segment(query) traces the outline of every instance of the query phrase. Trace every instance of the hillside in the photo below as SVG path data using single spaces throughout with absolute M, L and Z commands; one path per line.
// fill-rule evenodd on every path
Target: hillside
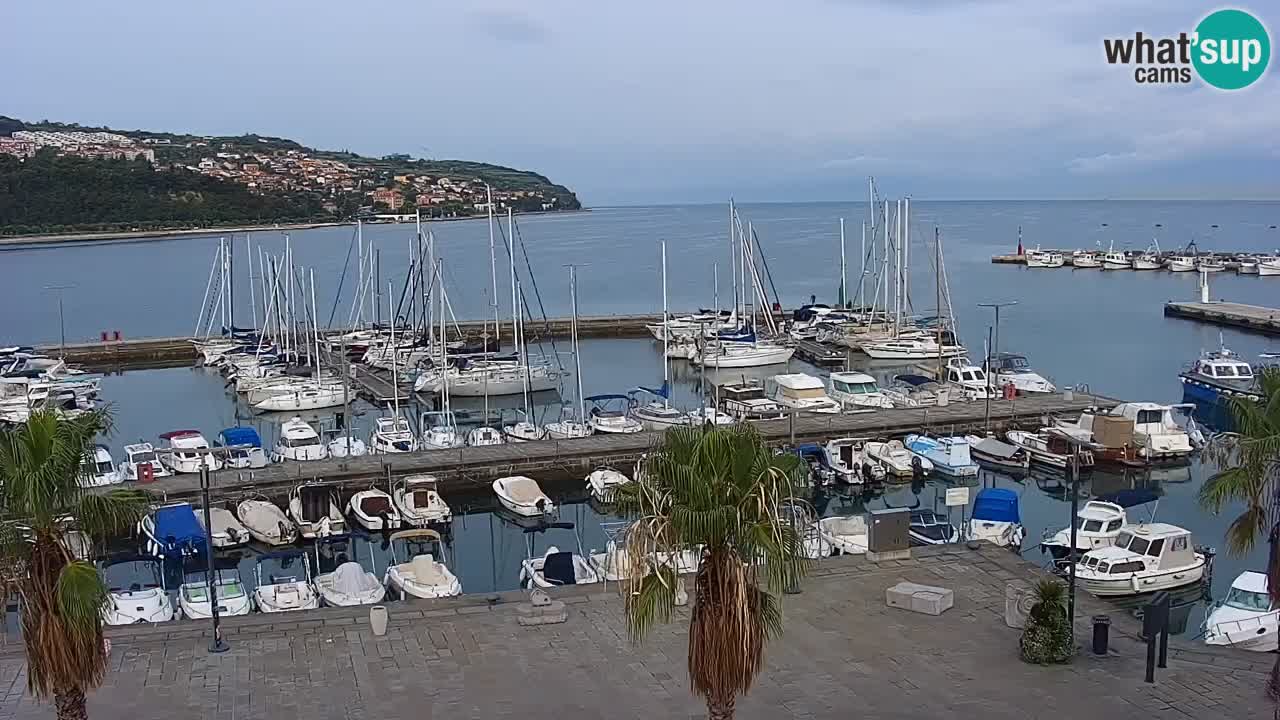
M 512 207 L 516 212 L 576 210 L 581 207 L 575 193 L 537 173 L 471 161 L 415 159 L 403 154 L 372 158 L 345 151 L 315 150 L 288 139 L 255 135 L 207 136 L 136 130 L 116 130 L 50 122 L 30 123 L 0 115 L 0 235 L 46 234 L 83 231 L 124 231 L 255 224 L 348 220 L 360 215 L 421 213 L 425 217 L 459 217 L 486 213 L 489 191 L 498 213 Z

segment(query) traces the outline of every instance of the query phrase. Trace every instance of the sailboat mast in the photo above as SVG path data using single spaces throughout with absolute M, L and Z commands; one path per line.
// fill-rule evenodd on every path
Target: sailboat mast
M 230 335 L 234 335 L 235 328 L 234 309 L 235 311 L 234 294 L 235 289 L 234 278 L 234 234 L 226 243 L 226 252 L 228 272 L 228 279 L 227 283 L 228 291 L 227 303 L 228 309 L 228 331 Z
M 431 297 L 430 293 L 439 291 L 435 288 L 436 278 L 436 265 L 434 255 L 434 235 L 433 231 L 428 231 L 427 239 L 428 249 L 428 259 L 431 267 L 432 277 L 427 294 L 425 299 L 429 307 L 427 320 L 428 330 L 428 348 L 433 347 L 435 342 L 435 325 L 434 321 L 435 303 L 429 302 Z M 445 343 L 443 332 L 440 337 L 440 343 Z
M 865 292 L 866 268 L 866 224 L 864 221 L 861 225 L 860 262 L 860 279 L 858 291 L 858 299 L 857 303 L 860 310 L 866 305 L 864 300 Z
M 666 243 L 662 240 L 661 245 L 662 288 L 663 326 L 663 360 L 664 378 L 663 393 L 664 407 L 669 407 L 668 391 L 669 383 L 669 334 L 667 330 L 669 321 L 667 287 L 667 274 Z
M 518 336 L 516 343 L 518 351 L 518 361 L 523 366 L 522 379 L 522 390 L 524 411 L 526 421 L 532 422 L 532 411 L 530 401 L 530 386 L 531 372 L 529 368 L 526 340 L 524 330 L 524 318 L 522 306 L 517 304 L 513 320 Z M 517 296 L 521 292 L 520 281 L 516 280 Z
M 846 248 L 845 220 L 842 216 L 840 219 L 840 273 L 839 302 L 842 309 L 847 303 L 847 281 Z
M 713 301 L 712 308 L 717 313 L 719 312 L 718 295 L 718 291 L 719 287 L 718 282 L 718 263 L 713 263 Z
M 738 298 L 736 246 L 736 227 L 737 217 L 733 199 L 731 197 L 730 202 L 729 211 L 730 215 L 729 220 L 729 255 L 731 262 L 731 281 L 732 307 L 735 319 L 737 322 Z
M 490 187 L 486 184 L 488 216 L 489 244 L 491 271 L 491 291 L 494 319 L 494 335 L 495 347 L 500 341 L 500 330 L 499 303 L 497 290 L 495 244 L 493 206 L 492 193 Z
M 570 264 L 570 281 L 572 318 L 571 323 L 572 343 L 574 358 L 577 390 L 578 410 L 578 419 L 579 423 L 585 423 L 585 402 L 583 396 L 582 379 L 578 330 L 578 313 L 576 279 L 576 266 Z
M 316 299 L 314 269 L 309 269 L 309 278 L 312 309 L 312 344 L 315 350 L 314 376 L 318 380 L 320 376 L 320 336 L 318 326 L 318 313 Z
M 364 323 L 364 302 L 363 295 L 366 284 L 366 260 L 363 241 L 362 222 L 358 216 L 357 221 L 357 250 L 359 258 L 359 278 L 356 302 L 357 306 L 355 324 L 362 326 Z
M 903 306 L 906 311 L 911 307 L 909 291 L 910 281 L 909 261 L 910 239 L 910 197 L 903 199 L 903 221 L 902 260 Z
M 936 299 L 938 316 L 937 323 L 937 339 L 938 351 L 937 355 L 938 369 L 938 377 L 940 381 L 943 379 L 942 324 L 942 288 L 941 265 L 940 234 L 938 229 L 935 225 L 935 245 Z
M 399 396 L 398 389 L 399 385 L 398 380 L 397 356 L 395 336 L 395 323 L 393 321 L 390 328 L 390 337 L 389 341 L 391 350 L 391 381 L 393 392 L 393 411 L 396 418 L 400 416 Z M 389 280 L 388 299 L 389 306 L 391 302 L 391 283 Z M 389 312 L 393 311 L 389 307 Z
M 249 299 L 250 297 L 252 327 L 257 330 L 258 324 L 256 308 L 256 296 L 254 291 L 253 278 L 253 256 L 250 236 L 247 232 L 245 240 L 246 242 L 246 254 L 248 261 Z
M 883 287 L 884 314 L 887 321 L 889 313 L 889 248 L 888 229 L 889 203 L 885 199 L 883 207 L 883 221 L 882 225 L 883 243 L 883 250 L 881 280 Z

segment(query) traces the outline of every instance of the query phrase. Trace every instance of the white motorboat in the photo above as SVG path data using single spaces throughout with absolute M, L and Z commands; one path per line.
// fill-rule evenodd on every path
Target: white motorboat
M 1258 275 L 1258 257 L 1254 256 L 1245 256 L 1238 258 L 1236 270 L 1239 275 Z
M 881 465 L 887 473 L 899 477 L 912 477 L 918 472 L 922 474 L 927 474 L 933 470 L 932 462 L 926 458 L 915 455 L 905 448 L 902 442 L 897 440 L 892 440 L 887 442 L 873 441 L 867 442 L 864 448 L 865 456 Z
M 1206 557 L 1192 547 L 1190 531 L 1164 522 L 1130 526 L 1121 531 L 1112 546 L 1086 552 L 1075 567 L 1077 579 L 1088 592 L 1100 596 L 1123 596 L 1147 593 L 1190 585 L 1202 581 L 1207 562 Z
M 298 529 L 282 510 L 269 500 L 264 498 L 247 498 L 237 504 L 235 513 L 237 518 L 254 540 L 271 546 L 293 544 L 298 538 Z
M 823 517 L 818 522 L 818 531 L 823 539 L 832 549 L 836 554 L 865 554 L 868 549 L 868 529 L 865 517 L 861 515 Z
M 601 581 L 599 573 L 589 558 L 577 553 L 559 550 L 555 545 L 549 546 L 542 557 L 531 557 L 523 561 L 520 576 L 522 587 L 549 588 L 566 585 L 594 584 Z
M 1113 416 L 1123 417 L 1133 421 L 1133 435 L 1140 457 L 1150 461 L 1185 459 L 1194 449 L 1188 432 L 1174 420 L 1172 410 L 1177 406 L 1146 402 L 1121 403 L 1106 414 Z M 1087 411 L 1081 415 L 1080 423 L 1083 427 L 1093 413 Z
M 1011 383 L 1017 392 L 1022 394 L 1035 393 L 1052 393 L 1056 391 L 1054 384 L 1036 372 L 1030 365 L 1025 356 L 1013 353 L 1002 352 L 994 357 L 991 364 L 993 368 L 995 384 L 1000 387 Z
M 1186 272 L 1195 271 L 1197 264 L 1197 260 L 1195 256 L 1180 255 L 1176 255 L 1170 257 L 1166 262 L 1166 267 L 1173 272 Z
M 979 491 L 975 499 L 967 530 L 968 539 L 986 541 L 1001 547 L 1009 547 L 1020 553 L 1025 531 L 1020 519 L 1020 509 L 1018 493 L 1006 488 L 987 487 Z
M 610 502 L 616 488 L 632 481 L 622 472 L 606 467 L 600 467 L 588 474 L 586 478 L 586 483 L 591 496 L 599 502 Z
M 687 416 L 690 425 L 697 426 L 702 426 L 708 424 L 721 427 L 735 424 L 737 420 L 734 416 L 713 407 L 701 407 L 688 411 Z
M 491 446 L 504 444 L 506 440 L 502 431 L 498 428 L 487 426 L 481 426 L 468 431 L 465 442 L 466 446 L 473 447 Z
M 629 415 L 629 399 L 626 395 L 612 394 L 603 394 L 584 398 L 584 400 L 593 404 L 587 416 L 587 422 L 592 428 L 594 433 L 605 434 L 629 434 L 643 431 L 644 427 L 640 422 Z
M 764 384 L 754 379 L 744 378 L 740 381 L 718 385 L 715 390 L 715 394 L 719 408 L 725 414 L 738 421 L 753 421 L 783 419 L 787 418 L 787 409 L 777 402 L 767 397 Z
M 1259 257 L 1257 262 L 1258 276 L 1280 276 L 1280 258 L 1276 257 L 1271 257 L 1263 258 Z
M 1127 254 L 1121 251 L 1117 251 L 1111 250 L 1104 254 L 1102 259 L 1103 269 L 1108 270 L 1131 269 L 1132 264 Z
M 918 338 L 902 338 L 865 342 L 859 345 L 859 349 L 871 358 L 879 360 L 924 360 L 963 355 L 967 352 L 963 346 L 951 344 L 940 345 L 934 338 L 926 336 Z
M 1212 255 L 1201 256 L 1197 259 L 1196 268 L 1199 272 L 1212 273 L 1220 272 L 1226 269 L 1225 261 Z
M 381 417 L 375 418 L 375 425 L 370 435 L 370 451 L 375 454 L 389 454 L 411 452 L 419 449 L 418 439 L 412 431 L 406 418 L 398 416 Z
M 196 520 L 209 536 L 212 546 L 216 549 L 228 549 L 247 545 L 251 538 L 249 532 L 236 518 L 232 512 L 222 507 L 212 506 L 208 508 L 210 528 L 204 528 L 205 522 L 204 509 L 197 507 L 193 509 Z
M 211 472 L 222 468 L 222 461 L 209 452 L 209 444 L 200 432 L 193 430 L 179 430 L 164 433 L 158 437 L 166 443 L 158 454 L 161 462 L 165 464 L 175 473 L 199 473 L 202 466 L 207 467 Z
M 319 608 L 320 598 L 312 583 L 310 564 L 307 556 L 302 550 L 288 550 L 259 555 L 255 567 L 256 586 L 253 592 L 253 603 L 261 613 L 272 613 L 297 611 Z
M 326 446 L 330 458 L 339 459 L 357 457 L 361 457 L 368 454 L 368 448 L 365 442 L 358 438 L 344 434 L 337 436 L 328 442 Z
M 375 531 L 398 529 L 402 523 L 402 519 L 394 503 L 391 495 L 377 488 L 370 488 L 355 492 L 351 497 L 349 503 L 349 511 L 359 525 L 368 530 Z
M 981 367 L 973 365 L 964 357 L 958 356 L 950 359 L 944 370 L 944 383 L 958 394 L 960 398 L 967 400 L 977 400 L 997 397 L 991 385 L 985 372 Z
M 841 405 L 845 411 L 855 411 L 893 408 L 893 402 L 881 392 L 876 381 L 872 376 L 858 372 L 832 372 L 830 376 L 830 397 Z
M 162 564 L 155 559 L 138 556 L 119 556 L 103 562 L 100 572 L 107 590 L 107 598 L 102 611 L 103 621 L 109 625 L 166 622 L 174 618 L 174 609 L 163 583 Z
M 452 519 L 452 510 L 438 492 L 438 479 L 433 475 L 426 474 L 406 476 L 395 484 L 392 494 L 392 500 L 404 524 L 414 527 L 424 527 L 432 525 L 448 525 Z
M 1277 650 L 1280 633 L 1280 607 L 1271 602 L 1266 573 L 1245 571 L 1234 579 L 1224 600 L 1216 604 L 1204 621 L 1202 628 L 1206 645 L 1227 646 L 1254 652 L 1273 652 Z
M 81 475 L 77 481 L 78 486 L 86 488 L 106 486 L 121 483 L 124 479 L 116 467 L 109 450 L 103 445 L 94 445 L 92 449 L 86 452 L 82 465 Z
M 589 437 L 595 431 L 592 425 L 571 419 L 564 419 L 556 422 L 548 423 L 545 427 L 546 438 L 559 440 Z
M 944 387 L 934 379 L 923 375 L 907 373 L 894 376 L 892 383 L 882 391 L 897 408 L 931 407 L 950 403 L 951 390 Z
M 795 411 L 811 413 L 836 414 L 840 412 L 841 405 L 827 395 L 825 384 L 818 378 L 804 373 L 779 374 L 768 379 L 766 390 L 773 401 L 784 408 Z
M 906 436 L 903 442 L 904 447 L 915 456 L 930 462 L 935 472 L 950 477 L 974 477 L 978 476 L 979 466 L 971 458 L 969 445 L 966 439 L 960 436 L 950 437 L 933 437 L 913 434 Z
M 391 563 L 387 569 L 384 583 L 399 594 L 402 599 L 408 596 L 420 598 L 437 598 L 458 596 L 462 593 L 461 582 L 447 567 L 444 543 L 439 533 L 426 529 L 416 529 L 397 532 L 390 537 Z
M 454 414 L 449 410 L 423 413 L 420 425 L 424 428 L 422 446 L 426 450 L 440 450 L 460 448 L 466 446 L 466 436 L 459 431 Z
M 266 467 L 268 463 L 268 458 L 262 447 L 261 439 L 258 433 L 254 428 L 245 426 L 226 428 L 219 432 L 214 444 L 218 448 L 236 448 L 227 452 L 223 457 L 224 465 L 229 468 L 242 469 L 260 469 Z
M 1054 559 L 1060 561 L 1085 552 L 1112 546 L 1127 523 L 1126 509 L 1113 502 L 1098 500 L 1089 500 L 1078 512 L 1075 520 L 1076 536 L 1075 552 L 1073 554 L 1070 539 L 1071 527 L 1063 528 L 1056 531 L 1047 531 L 1041 543 L 1041 552 L 1049 552 Z
M 142 553 L 169 562 L 176 562 L 205 553 L 208 540 L 207 534 L 198 520 L 190 503 L 178 502 L 155 507 L 140 519 L 137 526 L 142 539 Z
M 386 587 L 376 575 L 366 570 L 359 562 L 352 559 L 354 548 L 350 535 L 339 535 L 317 540 L 315 547 L 316 571 L 313 583 L 324 604 L 335 607 L 345 607 L 381 603 L 386 596 Z M 333 571 L 325 572 L 325 567 L 332 567 Z
M 1095 252 L 1077 250 L 1072 253 L 1072 267 L 1085 269 L 1101 267 L 1103 263 Z
M 865 447 L 867 442 L 866 438 L 841 438 L 832 440 L 823 445 L 823 456 L 825 464 L 834 471 L 838 479 L 847 484 L 862 484 L 870 481 L 883 479 L 887 473 L 882 465 L 869 459 Z
M 140 442 L 135 444 L 125 445 L 124 450 L 125 458 L 120 467 L 121 477 L 127 481 L 137 481 L 172 476 L 173 472 L 163 463 L 158 459 L 152 443 Z
M 1163 267 L 1164 264 L 1157 250 L 1149 249 L 1147 251 L 1135 256 L 1132 260 L 1132 269 L 1137 270 L 1157 270 Z
M 245 589 L 238 570 L 232 566 L 214 570 L 214 592 L 218 605 L 219 615 L 223 617 L 249 614 L 251 610 L 251 599 Z M 205 571 L 187 573 L 178 592 L 178 605 L 182 616 L 187 619 L 205 619 L 211 617 L 212 610 Z
M 294 461 L 316 461 L 326 459 L 328 455 L 327 446 L 322 443 L 319 433 L 308 423 L 299 416 L 295 416 L 282 424 L 272 456 L 273 462 Z
M 929 510 L 911 510 L 910 515 L 910 522 L 908 530 L 909 542 L 913 545 L 922 546 L 948 544 L 958 542 L 960 534 L 957 528 L 951 523 L 946 515 Z
M 338 500 L 336 489 L 332 486 L 321 483 L 304 483 L 295 487 L 290 494 L 288 504 L 288 516 L 297 527 L 302 539 L 314 539 L 345 533 L 347 528 Z
M 664 380 L 663 386 L 658 389 L 638 387 L 628 392 L 630 416 L 641 424 L 645 430 L 661 432 L 673 427 L 690 425 L 693 421 L 691 414 L 672 407 L 669 400 L 670 386 L 668 381 Z M 639 395 L 646 395 L 652 398 L 649 402 L 641 402 Z
M 556 506 L 532 478 L 524 476 L 511 476 L 497 479 L 491 485 L 501 504 L 508 510 L 517 515 L 527 517 L 543 517 L 556 511 Z
M 1065 257 L 1061 252 L 1053 251 L 1042 251 L 1038 249 L 1033 250 L 1029 250 L 1024 254 L 1025 263 L 1028 268 L 1056 268 L 1065 266 Z

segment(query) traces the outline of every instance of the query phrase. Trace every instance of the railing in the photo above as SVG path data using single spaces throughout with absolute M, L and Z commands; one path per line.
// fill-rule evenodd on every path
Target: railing
M 1267 628 L 1266 621 L 1270 619 L 1271 625 L 1280 626 L 1280 609 L 1263 615 L 1245 619 L 1221 622 L 1209 626 L 1206 618 L 1204 626 L 1206 633 L 1229 636 L 1232 632 L 1240 632 Z

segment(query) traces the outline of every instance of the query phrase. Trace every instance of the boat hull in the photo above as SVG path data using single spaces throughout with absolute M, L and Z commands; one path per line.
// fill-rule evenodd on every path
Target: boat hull
M 1200 582 L 1204 576 L 1205 562 L 1203 557 L 1198 556 L 1199 561 L 1197 565 L 1163 572 L 1156 575 L 1112 578 L 1099 578 L 1090 573 L 1083 573 L 1077 568 L 1077 579 L 1085 590 L 1099 597 L 1131 596 L 1182 587 Z

